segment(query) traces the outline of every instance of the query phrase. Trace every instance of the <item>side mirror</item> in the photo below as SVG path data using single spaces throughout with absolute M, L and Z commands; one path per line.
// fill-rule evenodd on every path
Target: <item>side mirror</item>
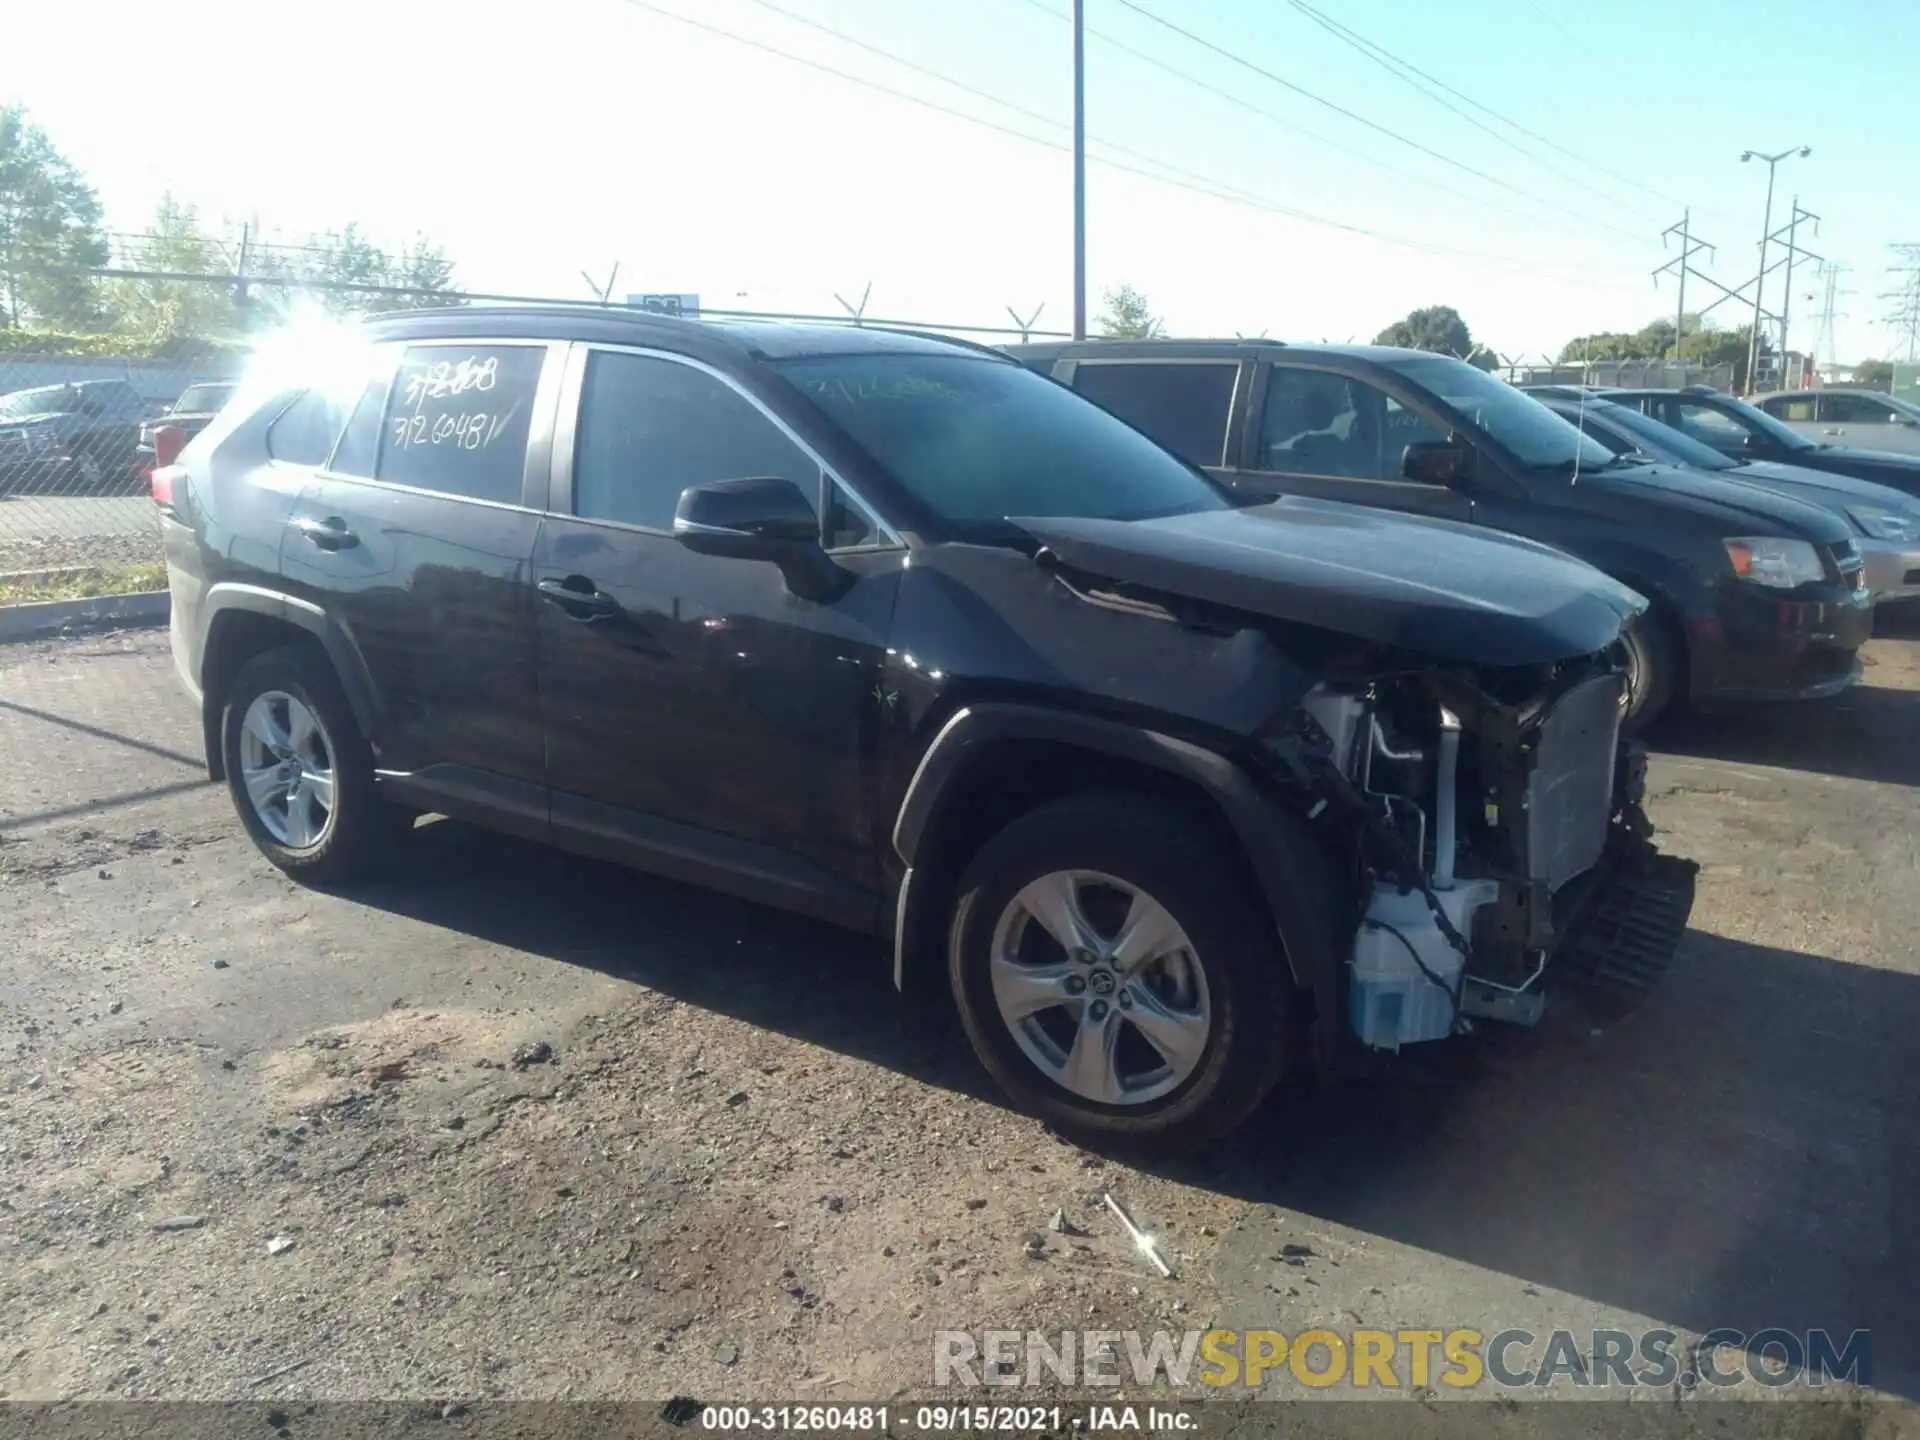
M 852 578 L 831 560 L 821 543 L 819 517 L 803 492 L 789 480 L 773 477 L 756 477 L 703 483 L 685 488 L 678 501 L 673 527 L 675 538 L 687 549 L 703 555 L 774 563 L 781 571 L 790 591 L 801 598 L 818 602 L 830 601 L 844 591 Z
M 1444 487 L 1456 486 L 1471 474 L 1475 454 L 1470 446 L 1457 440 L 1440 441 L 1413 441 L 1404 448 L 1400 471 L 1404 478 L 1415 483 Z

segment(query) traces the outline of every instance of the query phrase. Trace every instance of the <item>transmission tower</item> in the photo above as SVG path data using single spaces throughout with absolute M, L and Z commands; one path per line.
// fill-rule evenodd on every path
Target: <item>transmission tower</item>
M 1890 247 L 1904 264 L 1891 267 L 1889 273 L 1899 278 L 1895 289 L 1880 293 L 1878 298 L 1889 303 L 1890 308 L 1881 315 L 1883 321 L 1897 337 L 1904 337 L 1905 358 L 1908 364 L 1920 359 L 1920 243 L 1902 243 Z

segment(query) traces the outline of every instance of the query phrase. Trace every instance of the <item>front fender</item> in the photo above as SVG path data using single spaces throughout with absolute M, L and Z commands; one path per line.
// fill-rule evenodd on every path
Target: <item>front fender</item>
M 1325 919 L 1332 878 L 1327 858 L 1306 828 L 1306 822 L 1258 788 L 1246 771 L 1227 756 L 1188 741 L 1118 721 L 1014 703 L 984 703 L 960 709 L 942 727 L 922 757 L 905 792 L 893 827 L 892 844 L 905 868 L 897 899 L 895 937 L 895 984 L 904 987 L 906 950 L 924 923 L 913 883 L 915 865 L 933 850 L 945 810 L 968 783 L 969 772 L 1003 741 L 1044 742 L 1080 748 L 1154 769 L 1186 782 L 1218 812 L 1237 840 L 1259 886 L 1295 984 L 1313 992 L 1320 1015 L 1338 1014 L 1338 951 Z

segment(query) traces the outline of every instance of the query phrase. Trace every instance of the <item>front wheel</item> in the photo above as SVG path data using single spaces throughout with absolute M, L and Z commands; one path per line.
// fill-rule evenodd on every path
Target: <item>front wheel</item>
M 1162 801 L 1119 793 L 1058 800 L 1017 820 L 984 846 L 963 877 L 949 944 L 950 979 L 965 1031 L 988 1072 L 1016 1103 L 1065 1131 L 1185 1150 L 1209 1143 L 1237 1125 L 1268 1092 L 1279 1075 L 1292 1026 L 1293 987 L 1270 920 L 1244 889 L 1211 833 Z

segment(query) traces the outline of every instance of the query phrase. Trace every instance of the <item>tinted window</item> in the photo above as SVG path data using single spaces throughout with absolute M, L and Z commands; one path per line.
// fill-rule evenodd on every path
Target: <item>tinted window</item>
M 1221 465 L 1238 366 L 1234 364 L 1186 364 L 1082 361 L 1076 368 L 1072 388 L 1193 463 L 1212 466 Z
M 579 515 L 670 531 L 680 495 L 691 484 L 728 479 L 775 476 L 793 482 L 817 505 L 819 468 L 760 411 L 730 386 L 705 372 L 677 362 L 615 352 L 595 352 L 589 357 L 582 396 L 573 470 L 574 511 Z
M 968 539 L 1013 539 L 1009 516 L 1063 516 L 1134 519 L 1229 508 L 1222 492 L 1202 474 L 1064 387 L 1016 364 L 957 354 L 861 354 L 789 360 L 778 367 L 800 391 L 918 501 Z
M 850 549 L 882 543 L 884 539 L 872 521 L 838 485 L 832 485 L 828 492 L 828 509 L 824 532 L 824 542 L 828 549 Z
M 1815 401 L 1812 396 L 1795 396 L 1791 397 L 1777 397 L 1764 402 L 1761 408 L 1771 415 L 1788 422 L 1810 422 L 1814 419 Z
M 543 346 L 433 346 L 408 348 L 401 357 L 382 429 L 376 473 L 381 480 L 468 498 L 505 503 L 520 503 L 534 396 L 546 352 Z
M 1446 439 L 1443 431 L 1374 386 L 1336 374 L 1278 366 L 1270 373 L 1262 422 L 1262 464 L 1265 468 L 1299 474 L 1375 480 L 1399 479 L 1405 446 L 1413 442 Z
M 266 438 L 268 453 L 275 460 L 296 465 L 315 466 L 325 463 L 345 418 L 339 397 L 321 388 L 306 390 L 270 426 Z
M 1828 395 L 1823 398 L 1821 407 L 1822 419 L 1836 423 L 1881 424 L 1893 423 L 1894 413 L 1890 405 L 1864 396 L 1846 395 Z M 1810 418 L 1790 414 L 1789 419 Z

